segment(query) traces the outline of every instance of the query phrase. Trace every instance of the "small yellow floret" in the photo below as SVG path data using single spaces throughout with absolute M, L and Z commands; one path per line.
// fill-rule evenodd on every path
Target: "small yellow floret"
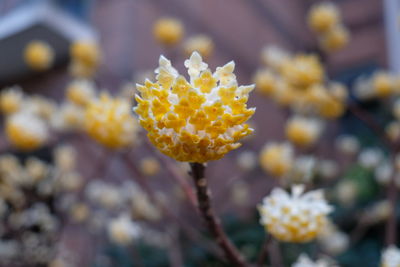
M 91 82 L 87 80 L 75 80 L 69 84 L 66 90 L 66 93 L 68 100 L 75 104 L 79 106 L 86 106 L 95 96 L 95 91 L 94 84 Z
M 38 71 L 42 71 L 47 69 L 52 65 L 54 57 L 54 52 L 51 46 L 45 42 L 36 40 L 28 43 L 29 44 L 25 47 L 24 54 L 24 58 L 27 65 L 34 70 Z
M 143 174 L 147 176 L 151 176 L 155 175 L 159 172 L 161 168 L 160 164 L 156 158 L 150 157 L 145 157 L 147 158 L 143 158 L 140 162 L 140 169 Z
M 22 106 L 23 100 L 24 95 L 20 88 L 16 87 L 11 87 L 13 88 L 3 89 L 3 90 L 0 94 L 0 108 L 1 112 L 7 115 L 14 113 L 20 110 Z
M 211 38 L 206 35 L 200 34 L 199 35 L 193 36 L 186 40 L 183 47 L 186 55 L 189 56 L 194 52 L 197 51 L 202 57 L 207 58 L 213 53 L 214 48 L 214 44 Z
M 137 128 L 136 120 L 131 111 L 129 102 L 120 98 L 112 98 L 107 94 L 103 93 L 99 99 L 94 99 L 86 106 L 84 126 L 87 133 L 90 136 L 98 142 L 109 148 L 122 148 L 133 144 L 136 138 Z
M 296 145 L 301 146 L 308 146 L 314 144 L 320 136 L 322 129 L 322 122 L 316 119 L 296 116 L 288 120 L 285 131 L 286 131 L 286 135 L 289 140 Z
M 178 43 L 182 39 L 184 32 L 184 28 L 182 22 L 174 18 L 166 17 L 160 19 L 156 21 L 153 27 L 153 34 L 155 39 L 160 43 L 164 45 L 170 46 Z
M 306 88 L 314 84 L 323 82 L 324 74 L 323 68 L 317 56 L 312 54 L 307 55 L 305 54 L 298 54 L 291 59 L 285 62 L 282 67 L 281 72 L 282 76 L 293 86 L 300 89 Z
M 274 176 L 281 177 L 289 172 L 293 164 L 294 157 L 294 153 L 293 149 L 289 143 L 273 143 L 269 144 L 266 144 L 262 150 L 260 154 L 260 164 L 263 169 Z
M 23 111 L 16 113 L 7 118 L 5 128 L 5 132 L 9 141 L 10 141 L 12 145 L 19 149 L 26 151 L 34 150 L 39 148 L 47 141 L 48 135 L 48 130 L 47 126 L 43 120 L 36 116 L 32 114 L 27 112 Z
M 342 26 L 337 26 L 322 36 L 320 40 L 321 47 L 326 51 L 329 52 L 333 52 L 341 49 L 346 45 L 348 44 L 350 37 L 350 35 L 347 29 Z
M 265 95 L 269 96 L 275 92 L 277 85 L 277 79 L 276 75 L 269 70 L 267 69 L 260 69 L 262 70 L 258 70 L 254 76 L 253 80 L 256 85 L 256 90 L 261 93 Z
M 72 58 L 73 61 L 76 61 L 88 67 L 96 68 L 99 64 L 101 59 L 101 53 L 97 43 L 93 41 L 87 40 L 80 40 L 73 43 L 70 48 L 70 54 Z
M 388 73 L 384 72 L 378 72 L 376 73 L 375 73 L 372 79 L 372 86 L 376 95 L 379 97 L 387 97 L 394 93 L 395 89 L 395 81 L 393 77 Z
M 312 7 L 309 12 L 308 17 L 308 23 L 310 28 L 314 31 L 318 33 L 325 33 L 331 29 L 340 22 L 340 15 L 338 10 L 334 4 L 330 3 L 324 3 L 320 4 L 317 4 Z

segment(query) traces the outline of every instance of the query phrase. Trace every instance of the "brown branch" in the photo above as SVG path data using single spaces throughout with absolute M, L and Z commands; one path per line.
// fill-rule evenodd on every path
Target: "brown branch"
M 272 237 L 269 235 L 267 235 L 261 247 L 258 258 L 257 263 L 258 266 L 261 267 L 263 266 L 267 256 L 268 255 L 269 245 L 271 241 Z
M 155 193 L 147 182 L 147 180 L 141 173 L 135 165 L 133 161 L 129 158 L 129 154 L 123 153 L 122 157 L 127 167 L 135 179 L 146 193 L 152 203 L 158 206 L 165 215 L 167 217 L 177 222 L 180 227 L 187 237 L 197 242 L 198 245 L 215 256 L 218 257 L 222 256 L 216 246 L 212 243 L 205 239 L 203 239 L 199 232 L 190 224 L 183 220 L 182 220 L 181 216 L 177 215 L 166 205 L 161 201 L 159 201 L 155 195 Z
M 205 221 L 209 230 L 215 239 L 217 243 L 224 253 L 226 258 L 235 266 L 249 266 L 248 264 L 238 250 L 228 238 L 223 229 L 220 220 L 216 217 L 214 212 L 211 206 L 211 199 L 210 192 L 207 185 L 207 181 L 205 177 L 205 166 L 200 163 L 190 163 L 191 170 L 191 174 L 194 180 L 194 184 L 197 192 L 197 196 L 198 204 L 201 215 Z

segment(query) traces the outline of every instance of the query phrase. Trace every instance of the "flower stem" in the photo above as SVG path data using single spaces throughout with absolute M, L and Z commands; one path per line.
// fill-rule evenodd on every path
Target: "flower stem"
M 201 215 L 205 221 L 209 230 L 215 239 L 217 243 L 224 253 L 226 258 L 235 266 L 248 266 L 242 255 L 228 238 L 223 229 L 220 220 L 216 217 L 211 205 L 211 199 L 210 192 L 208 188 L 207 181 L 205 177 L 205 166 L 200 163 L 190 163 L 191 171 L 191 176 L 193 177 L 197 195 L 198 205 Z

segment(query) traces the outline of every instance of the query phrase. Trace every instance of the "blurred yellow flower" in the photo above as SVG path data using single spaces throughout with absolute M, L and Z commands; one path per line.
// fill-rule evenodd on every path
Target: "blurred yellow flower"
M 136 120 L 131 111 L 131 107 L 129 102 L 120 98 L 113 98 L 106 93 L 102 93 L 99 99 L 94 99 L 86 106 L 84 126 L 89 136 L 96 140 L 96 141 L 109 148 L 122 148 L 133 144 L 137 138 L 136 134 L 138 129 Z
M 329 89 L 319 84 L 314 85 L 309 88 L 306 92 L 305 97 L 305 103 L 309 108 L 313 108 L 315 113 L 323 117 L 328 119 L 332 119 L 336 118 L 340 116 L 344 113 L 345 109 L 345 102 L 347 99 L 347 91 L 345 91 L 344 87 L 336 83 L 331 85 Z
M 27 151 L 34 150 L 39 148 L 47 141 L 48 137 L 48 128 L 46 124 L 43 120 L 36 116 L 28 112 L 20 111 L 10 116 L 6 119 L 5 132 L 8 139 L 12 145 L 19 149 Z
M 261 167 L 268 173 L 272 174 L 274 176 L 280 177 L 286 174 L 290 171 L 293 164 L 294 158 L 294 151 L 290 143 L 267 143 L 263 148 L 260 154 L 260 159 L 259 157 Z
M 235 66 L 234 62 L 230 62 L 222 67 L 218 67 L 213 74 L 197 52 L 194 52 L 190 58 L 184 62 L 190 77 L 190 83 L 173 68 L 170 61 L 161 55 L 159 62 L 159 66 L 156 70 L 157 76 L 157 83 L 146 81 L 144 85 L 136 85 L 142 96 L 136 95 L 137 105 L 134 109 L 139 116 L 140 124 L 147 130 L 150 141 L 163 153 L 179 161 L 196 162 L 201 163 L 222 158 L 227 152 L 240 146 L 238 141 L 253 131 L 245 122 L 255 113 L 255 108 L 247 109 L 247 102 L 249 93 L 255 86 L 238 86 L 233 70 Z
M 399 140 L 400 136 L 400 123 L 396 121 L 390 123 L 385 127 L 385 131 L 388 136 L 392 141 L 396 141 Z M 399 110 L 398 112 L 400 112 Z
M 282 77 L 286 79 L 290 84 L 298 89 L 303 89 L 308 87 L 316 83 L 321 83 L 324 78 L 324 71 L 322 66 L 317 56 L 313 54 L 298 54 L 289 60 L 284 62 L 281 69 L 281 73 Z
M 350 38 L 350 34 L 348 30 L 344 27 L 341 25 L 335 27 L 331 30 L 322 36 L 320 37 L 320 41 L 319 41 L 322 48 L 323 49 L 328 52 L 333 52 L 341 49 L 348 44 Z
M 20 87 L 11 87 L 9 88 L 3 89 L 0 94 L 0 109 L 3 114 L 8 115 L 16 112 L 20 110 L 22 106 L 24 95 Z
M 261 217 L 260 223 L 264 226 L 266 231 L 279 241 L 299 243 L 309 242 L 317 237 L 319 233 L 323 230 L 327 222 L 327 216 L 332 210 L 332 208 L 326 201 L 321 190 L 311 191 L 304 194 L 304 185 L 296 185 L 292 187 L 292 193 L 290 194 L 279 188 L 274 188 L 270 195 L 264 198 L 262 204 L 258 206 Z
M 95 96 L 95 88 L 93 82 L 88 80 L 84 80 L 78 79 L 80 80 L 75 80 L 70 83 L 67 87 L 66 91 L 67 99 L 73 103 L 79 106 L 86 106 Z
M 139 226 L 132 221 L 129 217 L 128 215 L 121 215 L 117 218 L 111 220 L 108 225 L 108 231 L 110 239 L 117 244 L 122 245 L 127 245 L 132 242 L 132 240 L 138 236 L 140 232 L 140 230 Z
M 337 8 L 333 3 L 328 2 L 324 2 L 313 5 L 309 12 L 308 17 L 308 23 L 310 28 L 314 31 L 318 33 L 324 33 L 330 30 L 340 22 L 340 14 Z
M 30 112 L 42 118 L 42 119 L 49 120 L 54 114 L 56 110 L 57 106 L 54 100 L 38 95 L 32 95 L 34 96 L 26 97 L 24 100 L 24 110 Z
M 374 74 L 372 78 L 372 86 L 376 95 L 379 97 L 387 97 L 394 93 L 395 91 L 395 80 L 393 76 L 386 72 L 381 71 L 374 73 Z
M 261 54 L 261 59 L 263 64 L 268 67 L 275 71 L 279 72 L 284 63 L 289 60 L 292 56 L 291 54 L 282 48 L 274 45 L 270 45 L 263 48 Z
M 76 165 L 76 160 L 77 154 L 76 150 L 72 147 L 67 145 L 62 145 L 55 148 L 53 156 L 54 156 L 55 166 L 62 172 L 67 172 L 72 171 L 75 169 Z
M 67 102 L 62 103 L 56 113 L 54 113 L 50 121 L 53 128 L 57 130 L 73 130 L 82 129 L 84 124 L 85 118 L 85 112 L 84 108 L 67 101 Z
M 151 176 L 155 175 L 159 172 L 161 168 L 160 164 L 156 158 L 152 157 L 146 157 L 140 160 L 140 164 L 139 166 L 142 173 L 147 176 Z
M 311 145 L 315 143 L 321 134 L 323 127 L 323 122 L 315 118 L 309 118 L 296 115 L 288 120 L 286 126 L 285 130 L 287 138 L 294 144 L 302 147 Z
M 71 45 L 70 50 L 71 61 L 70 70 L 71 74 L 75 77 L 85 78 L 93 76 L 99 65 L 101 61 L 101 53 L 100 49 L 98 45 L 95 41 L 89 40 L 78 40 Z
M 209 36 L 203 34 L 199 34 L 191 37 L 186 40 L 183 45 L 183 49 L 184 49 L 186 55 L 189 56 L 194 52 L 197 51 L 202 57 L 207 58 L 213 53 L 214 49 L 214 44 L 212 40 Z
M 93 67 L 97 67 L 99 65 L 101 58 L 101 53 L 97 43 L 95 41 L 87 40 L 80 40 L 73 43 L 70 48 L 70 54 L 72 58 L 72 60 L 81 62 L 83 64 L 87 66 Z
M 51 46 L 47 42 L 36 40 L 34 40 L 29 42 L 25 48 L 24 53 L 24 59 L 26 64 L 32 69 L 38 71 L 42 71 L 48 69 L 52 65 L 54 57 L 54 52 Z
M 277 85 L 277 79 L 278 79 L 275 74 L 268 69 L 264 68 L 257 71 L 253 78 L 253 81 L 256 85 L 256 90 L 261 93 L 268 96 L 272 95 L 276 89 Z
M 177 19 L 170 17 L 164 17 L 166 18 L 161 18 L 157 20 L 153 26 L 153 33 L 154 37 L 157 41 L 163 45 L 169 46 L 174 45 L 181 41 L 182 38 L 184 34 L 184 27 L 182 23 L 182 22 Z

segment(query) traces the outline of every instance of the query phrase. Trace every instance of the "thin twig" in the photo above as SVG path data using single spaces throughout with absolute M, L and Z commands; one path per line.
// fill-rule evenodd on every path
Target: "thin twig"
M 177 215 L 167 206 L 162 202 L 157 199 L 153 190 L 148 184 L 146 179 L 141 173 L 135 165 L 130 159 L 127 154 L 122 155 L 126 165 L 136 179 L 136 180 L 146 192 L 146 193 L 151 201 L 160 208 L 165 215 L 178 223 L 186 236 L 193 240 L 197 242 L 198 245 L 207 251 L 213 254 L 214 256 L 219 257 L 221 256 L 215 245 L 207 240 L 203 239 L 202 237 L 195 228 L 181 219 L 181 217 Z
M 263 266 L 267 257 L 268 253 L 269 244 L 272 238 L 271 235 L 267 235 L 261 247 L 258 258 L 257 263 L 258 266 L 261 267 Z
M 211 205 L 211 198 L 207 183 L 207 179 L 205 177 L 205 166 L 200 163 L 190 163 L 191 169 L 191 174 L 194 180 L 194 184 L 197 192 L 197 196 L 199 208 L 201 214 L 206 223 L 209 230 L 224 253 L 226 258 L 235 266 L 248 266 L 248 264 L 238 250 L 228 238 L 223 229 L 221 225 L 220 220 L 216 217 Z
M 392 143 L 388 138 L 386 134 L 381 125 L 378 124 L 372 116 L 371 116 L 366 112 L 359 108 L 357 104 L 349 104 L 348 106 L 348 110 L 356 117 L 361 121 L 377 135 L 381 140 L 389 149 L 392 147 Z

